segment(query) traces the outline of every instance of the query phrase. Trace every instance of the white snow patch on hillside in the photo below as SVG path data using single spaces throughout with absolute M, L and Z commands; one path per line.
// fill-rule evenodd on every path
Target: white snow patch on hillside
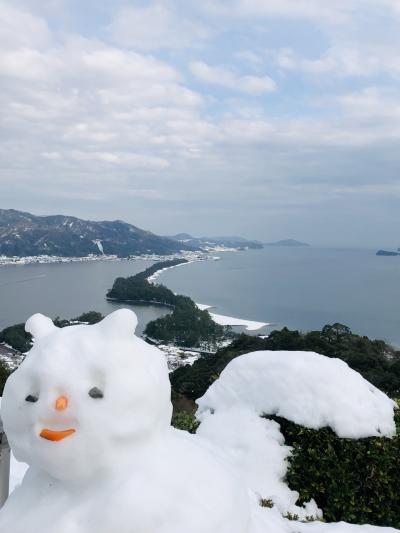
M 217 314 L 209 311 L 209 313 L 214 322 L 220 325 L 225 326 L 241 326 L 245 327 L 249 331 L 255 331 L 271 324 L 268 323 L 253 321 Z M 196 303 L 196 306 L 201 310 L 208 310 L 212 308 L 212 306 L 201 304 Z
M 92 241 L 98 248 L 100 252 L 100 253 L 104 254 L 104 251 L 101 240 L 100 239 L 96 239 Z
M 395 434 L 394 411 L 396 404 L 384 394 L 341 360 L 327 357 L 313 352 L 283 351 L 261 351 L 243 355 L 235 359 L 225 368 L 220 377 L 197 402 L 199 406 L 198 414 L 201 419 L 206 412 L 225 410 L 234 406 L 247 406 L 259 414 L 276 414 L 301 425 L 316 429 L 327 426 L 331 427 L 339 437 L 360 438 L 371 436 L 391 436 Z

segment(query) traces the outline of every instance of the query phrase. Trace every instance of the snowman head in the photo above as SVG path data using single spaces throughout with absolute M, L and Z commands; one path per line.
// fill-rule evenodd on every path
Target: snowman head
M 26 328 L 34 337 L 34 345 L 21 365 L 9 378 L 5 386 L 2 404 L 2 417 L 7 435 L 16 458 L 59 479 L 77 480 L 89 477 L 105 469 L 125 454 L 133 456 L 135 451 L 169 427 L 171 415 L 170 390 L 167 365 L 162 353 L 134 335 L 137 319 L 132 311 L 122 309 L 113 313 L 94 326 L 79 325 L 62 328 L 56 328 L 50 319 L 37 313 L 27 321 Z

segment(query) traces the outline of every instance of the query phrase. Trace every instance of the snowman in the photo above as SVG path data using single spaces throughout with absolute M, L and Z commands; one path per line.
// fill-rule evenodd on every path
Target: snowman
M 236 473 L 206 441 L 171 427 L 170 385 L 165 357 L 159 350 L 133 335 L 137 321 L 134 312 L 124 309 L 113 313 L 96 325 L 77 325 L 59 329 L 49 319 L 39 313 L 28 320 L 26 330 L 34 336 L 34 345 L 19 368 L 7 380 L 2 405 L 2 419 L 13 451 L 17 459 L 28 464 L 29 468 L 22 483 L 12 494 L 0 512 L 0 532 L 17 533 L 254 533 L 254 503 L 249 492 Z

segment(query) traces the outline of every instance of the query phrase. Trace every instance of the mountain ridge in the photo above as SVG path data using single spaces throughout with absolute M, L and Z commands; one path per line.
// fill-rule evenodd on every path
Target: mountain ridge
M 43 255 L 70 257 L 83 257 L 91 254 L 96 255 L 116 255 L 120 257 L 127 257 L 131 255 L 153 253 L 162 255 L 195 250 L 190 245 L 160 236 L 121 220 L 107 221 L 94 221 L 81 219 L 77 217 L 65 215 L 35 215 L 31 213 L 12 209 L 0 209 L 0 255 L 21 257 Z

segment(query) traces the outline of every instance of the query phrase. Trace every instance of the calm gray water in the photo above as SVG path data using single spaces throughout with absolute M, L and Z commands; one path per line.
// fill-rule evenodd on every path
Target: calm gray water
M 386 340 L 400 347 L 400 257 L 377 257 L 374 250 L 339 250 L 316 248 L 271 248 L 261 250 L 221 254 L 221 261 L 198 262 L 167 271 L 161 275 L 160 281 L 176 292 L 190 296 L 197 302 L 216 306 L 216 312 L 242 318 L 271 322 L 277 327 L 286 326 L 303 330 L 317 329 L 328 323 L 341 322 L 351 327 L 355 332 Z M 74 317 L 85 311 L 96 310 L 106 314 L 121 306 L 107 302 L 104 297 L 116 277 L 132 275 L 151 265 L 150 261 L 75 263 L 0 267 L 0 328 L 23 321 L 35 312 L 68 318 Z M 164 314 L 165 310 L 152 306 L 133 306 L 139 317 L 139 332 L 146 322 Z
M 318 329 L 328 323 L 340 322 L 349 326 L 357 333 L 386 340 L 400 347 L 400 257 L 377 257 L 374 250 L 269 247 L 262 250 L 221 254 L 221 261 L 198 263 L 167 271 L 161 275 L 160 280 L 173 290 L 190 296 L 197 302 L 216 306 L 216 312 L 242 318 L 270 322 L 280 327 L 284 325 L 301 330 Z
M 38 311 L 51 317 L 72 318 L 90 310 L 94 310 L 107 314 L 120 307 L 126 307 L 126 305 L 114 304 L 106 301 L 105 296 L 108 289 L 112 287 L 114 279 L 120 276 L 124 277 L 136 274 L 151 265 L 155 261 L 122 261 L 114 262 L 107 261 L 99 262 L 24 265 L 12 266 L 0 266 L 0 330 L 7 326 L 25 321 L 28 317 Z M 153 306 L 142 306 L 134 305 L 133 308 L 138 316 L 139 323 L 137 332 L 141 332 L 146 323 L 168 312 L 165 308 Z

